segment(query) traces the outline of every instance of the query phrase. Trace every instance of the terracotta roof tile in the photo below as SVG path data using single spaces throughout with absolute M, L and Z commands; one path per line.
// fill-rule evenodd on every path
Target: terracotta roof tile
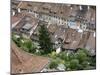
M 41 72 L 42 69 L 48 64 L 49 60 L 50 59 L 45 57 L 33 55 L 24 51 L 17 47 L 15 43 L 13 42 L 12 41 L 11 50 L 12 48 L 11 57 L 11 64 L 12 62 L 11 67 L 12 68 L 11 73 L 15 74 L 16 73 L 23 73 L 36 72 Z
M 20 18 L 21 17 L 13 16 L 11 18 L 11 23 L 13 24 L 17 22 Z

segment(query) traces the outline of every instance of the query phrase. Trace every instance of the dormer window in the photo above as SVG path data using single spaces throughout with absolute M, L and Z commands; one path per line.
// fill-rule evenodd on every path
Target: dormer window
M 24 71 L 21 69 L 19 69 L 19 72 L 22 73 Z
M 62 10 L 60 13 L 63 14 Z
M 49 13 L 52 13 L 50 9 Z
M 33 5 L 29 4 L 27 5 L 31 7 Z
M 65 42 L 65 44 L 70 44 L 70 42 Z
M 56 14 L 56 12 L 53 13 Z

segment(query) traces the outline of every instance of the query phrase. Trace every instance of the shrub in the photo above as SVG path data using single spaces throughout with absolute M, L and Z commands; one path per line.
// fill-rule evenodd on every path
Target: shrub
M 57 56 L 57 53 L 54 51 L 53 51 L 47 55 L 49 55 L 49 57 L 54 58 L 58 57 Z
M 70 67 L 72 70 L 76 70 L 77 69 L 79 64 L 79 60 L 75 59 L 72 59 L 70 62 Z
M 90 63 L 88 61 L 84 61 L 83 63 L 82 61 L 82 66 L 85 67 L 89 66 Z
M 88 59 L 87 55 L 84 51 L 80 50 L 78 51 L 74 54 L 75 58 L 79 60 L 80 63 L 87 60 Z
M 61 52 L 59 55 L 59 57 L 63 60 L 67 61 L 69 59 L 66 52 Z
M 30 39 L 28 39 L 24 40 L 24 43 L 22 44 L 22 48 L 26 51 L 28 51 L 30 53 L 35 53 L 36 51 L 36 47 L 32 42 Z
M 49 68 L 52 69 L 54 68 L 55 70 L 57 68 L 58 64 L 56 61 L 52 61 L 49 65 Z
M 21 38 L 19 36 L 17 39 L 16 35 L 17 36 L 16 34 L 12 34 L 12 40 L 16 43 L 18 47 L 21 47 L 22 41 L 21 43 Z
M 66 68 L 66 70 L 70 70 L 70 62 L 68 61 L 66 62 L 64 63 L 66 64 L 64 64 Z

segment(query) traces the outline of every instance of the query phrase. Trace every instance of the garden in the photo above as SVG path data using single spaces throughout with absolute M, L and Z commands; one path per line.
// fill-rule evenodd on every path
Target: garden
M 43 26 L 42 25 L 39 31 L 40 32 L 39 37 L 39 42 L 33 42 L 31 39 L 27 38 L 22 37 L 24 36 L 18 35 L 16 33 L 12 33 L 12 39 L 17 45 L 19 47 L 23 50 L 32 54 L 41 56 L 48 57 L 50 58 L 50 62 L 48 66 L 47 64 L 46 71 L 52 70 L 59 71 L 67 71 L 82 70 L 86 70 L 95 69 L 96 67 L 95 68 L 96 64 L 96 56 L 90 56 L 89 52 L 85 49 L 81 48 L 79 49 L 75 52 L 71 52 L 70 50 L 62 51 L 60 53 L 56 53 L 56 52 L 53 48 L 53 46 L 50 39 L 49 34 L 49 33 L 45 27 Z

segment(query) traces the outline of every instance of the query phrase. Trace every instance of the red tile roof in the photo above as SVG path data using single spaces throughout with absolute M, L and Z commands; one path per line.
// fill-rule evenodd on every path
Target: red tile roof
M 78 46 L 81 39 L 81 33 L 78 32 L 74 29 L 69 29 L 71 28 L 67 29 L 67 31 L 65 33 L 65 38 L 63 46 L 63 48 L 68 49 L 76 49 Z
M 20 18 L 16 16 L 11 16 L 11 23 L 13 24 L 17 22 Z
M 12 41 L 11 50 L 11 73 L 15 74 L 18 73 L 24 73 L 37 72 L 41 72 L 42 69 L 48 64 L 49 60 L 48 58 L 40 56 L 33 55 L 24 51 L 17 47 L 15 43 L 13 42 Z

